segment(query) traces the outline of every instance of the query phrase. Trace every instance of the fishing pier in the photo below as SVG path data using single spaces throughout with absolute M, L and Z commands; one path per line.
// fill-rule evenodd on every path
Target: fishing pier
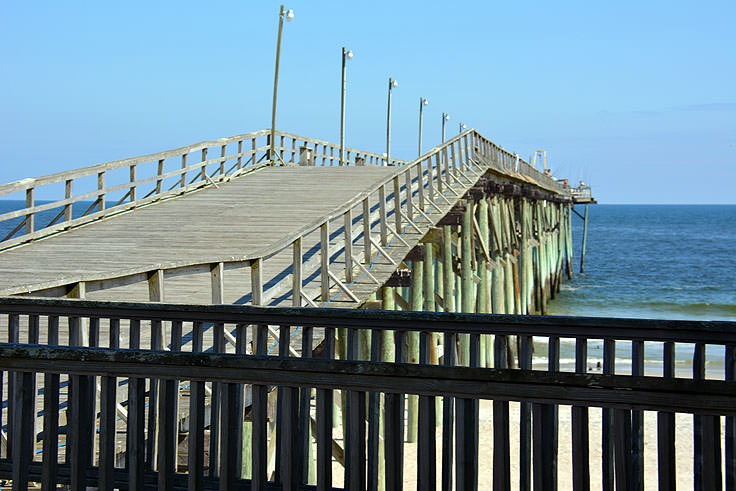
M 653 451 L 659 489 L 673 489 L 678 479 L 675 438 L 694 440 L 690 482 L 698 489 L 736 489 L 736 327 L 734 323 L 547 317 L 547 304 L 573 274 L 572 219 L 577 213 L 587 223 L 590 187 L 570 188 L 469 128 L 410 162 L 285 133 L 261 131 L 2 185 L 0 197 L 24 200 L 25 205 L 0 216 L 8 231 L 0 245 L 0 398 L 0 476 L 19 490 L 38 482 L 47 490 L 63 484 L 74 489 L 402 489 L 557 489 L 563 474 L 557 458 L 568 444 L 572 488 L 644 489 L 646 457 Z M 645 448 L 644 411 L 657 412 L 656 448 Z M 677 363 L 676 347 L 692 342 L 687 375 Z M 688 414 L 694 428 L 687 436 L 676 430 L 675 415 Z M 658 363 L 645 362 L 644 350 L 657 350 Z M 569 413 L 569 436 L 561 423 L 562 411 Z M 601 432 L 592 438 L 592 413 Z M 484 469 L 491 468 L 491 481 L 480 480 Z M 601 361 L 600 371 L 590 370 L 591 359 Z

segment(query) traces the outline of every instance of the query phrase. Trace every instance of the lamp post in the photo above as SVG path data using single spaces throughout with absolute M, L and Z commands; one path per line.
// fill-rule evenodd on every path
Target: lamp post
M 344 149 L 345 116 L 345 107 L 346 85 L 346 61 L 353 58 L 353 52 L 343 47 L 342 50 L 342 67 L 341 90 L 341 117 L 340 138 L 339 161 L 340 166 L 344 165 L 343 161 Z
M 418 156 L 421 156 L 422 152 L 422 133 L 423 107 L 428 105 L 428 100 L 424 98 L 420 97 L 419 108 L 419 141 L 418 145 L 419 149 L 418 152 Z
M 277 95 L 278 79 L 280 56 L 283 22 L 285 17 L 288 23 L 294 19 L 294 13 L 292 9 L 285 10 L 283 5 L 280 5 L 279 22 L 277 42 L 273 96 L 272 113 L 272 124 L 270 136 L 270 156 L 272 163 L 275 162 L 276 157 L 275 146 L 275 129 L 276 113 Z
M 391 124 L 391 101 L 392 89 L 397 87 L 398 82 L 389 77 L 388 92 L 388 97 L 387 120 L 387 128 L 386 151 L 386 156 L 385 165 L 388 165 L 390 160 L 390 140 L 391 130 L 390 132 Z
M 459 133 L 462 133 L 467 127 L 464 123 L 460 122 L 459 125 Z
M 442 115 L 442 143 L 444 143 L 445 139 L 445 127 L 446 123 L 450 118 L 449 114 L 443 112 Z

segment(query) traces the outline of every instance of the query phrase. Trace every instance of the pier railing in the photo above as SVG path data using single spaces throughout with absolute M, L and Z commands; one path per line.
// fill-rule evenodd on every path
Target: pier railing
M 218 185 L 262 165 L 308 165 L 339 166 L 339 145 L 282 132 L 276 132 L 277 159 L 272 163 L 268 158 L 270 131 L 262 131 L 193 144 L 180 148 L 143 156 L 124 159 L 35 178 L 29 178 L 0 186 L 0 199 L 26 200 L 24 207 L 0 214 L 0 223 L 10 223 L 9 231 L 0 236 L 0 249 L 40 238 L 166 198 L 194 191 L 204 187 Z M 505 171 L 532 178 L 537 183 L 559 192 L 554 181 L 528 164 L 479 135 L 473 130 L 468 130 L 455 138 L 465 141 L 465 152 L 469 153 L 467 138 L 481 152 L 493 152 L 493 158 Z M 346 148 L 344 165 L 378 165 L 405 166 L 408 162 L 392 158 L 389 162 L 379 154 Z M 39 201 L 37 195 L 57 197 Z M 445 145 L 444 160 L 451 147 Z M 433 158 L 439 147 L 428 154 Z
M 229 180 L 262 165 L 311 165 L 330 166 L 339 165 L 339 146 L 327 142 L 276 131 L 276 148 L 278 155 L 276 162 L 268 161 L 270 135 L 268 129 L 211 141 L 206 141 L 167 151 L 109 162 L 35 178 L 29 178 L 0 186 L 0 199 L 25 199 L 25 207 L 0 215 L 0 222 L 11 221 L 13 229 L 0 238 L 0 247 L 7 247 L 31 240 L 141 206 L 163 198 L 182 194 Z M 347 147 L 343 165 L 386 165 L 385 157 Z M 59 197 L 43 202 L 37 201 L 37 194 L 44 196 L 54 195 Z M 404 165 L 406 161 L 391 159 L 388 165 Z
M 492 489 L 509 489 L 512 481 L 522 489 L 557 489 L 558 480 L 570 478 L 574 489 L 642 489 L 645 477 L 657 480 L 661 489 L 673 489 L 683 467 L 692 475 L 694 489 L 733 489 L 736 484 L 736 324 L 732 322 L 701 322 L 310 309 L 129 304 L 7 298 L 0 300 L 0 318 L 7 327 L 7 344 L 0 345 L 0 367 L 3 377 L 3 447 L 0 453 L 0 477 L 13 480 L 13 489 L 27 489 L 28 481 L 41 482 L 47 490 L 58 484 L 135 489 L 157 485 L 162 489 L 332 489 L 376 489 L 383 479 L 387 489 L 398 489 L 409 479 L 420 489 L 478 489 L 480 472 L 491 469 Z M 416 460 L 406 464 L 404 404 L 418 396 Z M 467 366 L 458 366 L 458 337 L 469 339 L 470 357 Z M 675 441 L 695 443 L 686 463 L 676 459 Z M 592 436 L 591 422 L 600 428 L 600 462 L 591 461 L 591 451 L 598 443 Z M 519 368 L 508 368 L 508 347 L 519 348 Z M 571 477 L 557 464 L 562 453 L 572 454 Z M 644 411 L 657 411 L 656 430 L 644 425 Z M 676 413 L 693 414 L 687 429 L 675 424 Z M 227 334 L 237 339 L 234 347 L 224 344 Z M 572 424 L 564 423 L 567 410 Z

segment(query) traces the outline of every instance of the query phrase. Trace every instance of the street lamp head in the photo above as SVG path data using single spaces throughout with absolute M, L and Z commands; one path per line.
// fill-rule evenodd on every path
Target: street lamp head
M 445 120 L 448 121 L 450 120 L 450 118 L 449 114 L 445 114 L 444 117 Z
M 394 88 L 396 88 L 398 86 L 398 82 L 396 80 L 392 80 L 391 82 L 391 86 Z
M 352 51 L 348 50 L 346 54 L 347 59 L 352 59 L 354 55 Z
M 427 99 L 423 99 L 423 105 L 426 105 L 424 106 L 428 105 L 428 101 Z
M 285 17 L 288 23 L 294 20 L 294 11 L 291 9 L 290 9 L 286 11 L 285 16 Z

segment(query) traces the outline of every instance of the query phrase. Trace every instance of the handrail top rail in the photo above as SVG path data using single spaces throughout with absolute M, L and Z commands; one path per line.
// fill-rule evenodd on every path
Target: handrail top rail
M 0 313 L 55 315 L 71 315 L 96 318 L 124 318 L 128 319 L 194 321 L 259 324 L 306 325 L 324 327 L 346 327 L 395 330 L 399 325 L 401 330 L 425 332 L 466 332 L 478 334 L 505 334 L 597 339 L 616 339 L 715 344 L 719 345 L 736 344 L 736 322 L 592 317 L 575 317 L 435 312 L 413 312 L 360 309 L 320 309 L 300 307 L 272 307 L 241 305 L 211 305 L 155 303 L 114 302 L 51 298 L 15 297 L 0 297 Z

